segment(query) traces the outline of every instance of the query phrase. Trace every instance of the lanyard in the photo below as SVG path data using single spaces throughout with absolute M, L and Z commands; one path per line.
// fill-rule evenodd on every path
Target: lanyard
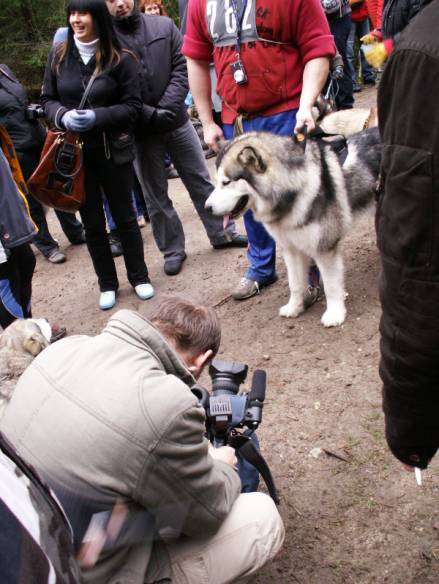
M 236 21 L 237 27 L 236 50 L 238 54 L 240 54 L 241 38 L 241 34 L 242 30 L 241 28 L 244 15 L 247 5 L 247 0 L 241 0 L 241 6 L 239 11 L 238 9 L 237 0 L 230 0 L 230 1 Z

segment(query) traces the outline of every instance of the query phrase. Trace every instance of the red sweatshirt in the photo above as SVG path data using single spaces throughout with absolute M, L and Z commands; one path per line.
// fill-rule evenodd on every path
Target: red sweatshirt
M 245 112 L 255 115 L 269 115 L 299 107 L 304 65 L 310 60 L 320 57 L 334 57 L 335 45 L 324 13 L 318 0 L 247 0 L 247 6 L 242 21 L 242 43 L 240 57 L 249 81 L 243 85 L 238 85 L 234 80 L 230 65 L 237 60 L 236 47 L 236 20 L 231 11 L 224 6 L 233 4 L 228 0 L 189 0 L 187 27 L 182 51 L 187 57 L 197 60 L 211 62 L 213 58 L 218 79 L 217 91 L 223 100 L 222 122 L 232 123 L 238 113 Z

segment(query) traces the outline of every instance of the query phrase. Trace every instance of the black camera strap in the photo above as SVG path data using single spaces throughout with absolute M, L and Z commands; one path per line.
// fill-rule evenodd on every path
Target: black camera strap
M 255 446 L 248 436 L 241 434 L 236 434 L 231 436 L 230 437 L 228 443 L 232 447 L 239 451 L 243 458 L 253 465 L 258 471 L 262 477 L 267 487 L 269 493 L 276 505 L 280 505 L 280 501 L 272 474 L 266 461 L 260 452 Z
M 247 0 L 241 0 L 241 5 L 239 10 L 238 7 L 237 0 L 230 0 L 236 21 L 237 30 L 236 37 L 236 51 L 239 56 L 240 54 L 241 43 L 242 23 L 244 15 L 247 5 Z

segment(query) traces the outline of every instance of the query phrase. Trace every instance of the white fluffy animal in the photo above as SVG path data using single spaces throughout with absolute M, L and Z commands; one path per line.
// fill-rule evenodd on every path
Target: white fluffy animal
M 279 314 L 284 317 L 296 317 L 304 311 L 304 300 L 307 288 L 307 275 L 311 257 L 315 260 L 322 276 L 327 302 L 327 308 L 321 319 L 325 327 L 341 325 L 346 318 L 343 260 L 338 246 L 351 227 L 353 216 L 373 204 L 380 159 L 379 130 L 374 128 L 354 135 L 348 141 L 348 154 L 343 166 L 330 147 L 319 140 L 308 140 L 305 147 L 292 138 L 263 133 L 251 133 L 240 136 L 228 143 L 217 158 L 217 176 L 216 187 L 206 202 L 206 207 L 218 216 L 228 214 L 235 216 L 249 208 L 253 210 L 255 218 L 263 224 L 281 248 L 287 269 L 290 292 L 289 302 L 280 308 Z
M 51 328 L 49 323 L 44 319 L 22 319 L 14 321 L 11 325 L 6 328 L 0 336 L 0 418 L 12 394 L 16 383 L 19 377 L 37 355 L 45 348 L 49 345 L 51 334 Z

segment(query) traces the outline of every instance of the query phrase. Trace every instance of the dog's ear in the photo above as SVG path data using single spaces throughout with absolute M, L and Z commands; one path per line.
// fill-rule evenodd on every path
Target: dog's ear
M 240 164 L 245 167 L 250 166 L 254 168 L 256 172 L 260 173 L 264 173 L 267 167 L 261 155 L 257 151 L 256 149 L 250 146 L 245 146 L 238 155 L 237 159 Z
M 36 332 L 27 338 L 23 342 L 23 348 L 29 353 L 34 356 L 36 356 L 45 348 L 50 344 L 45 337 L 41 334 Z

